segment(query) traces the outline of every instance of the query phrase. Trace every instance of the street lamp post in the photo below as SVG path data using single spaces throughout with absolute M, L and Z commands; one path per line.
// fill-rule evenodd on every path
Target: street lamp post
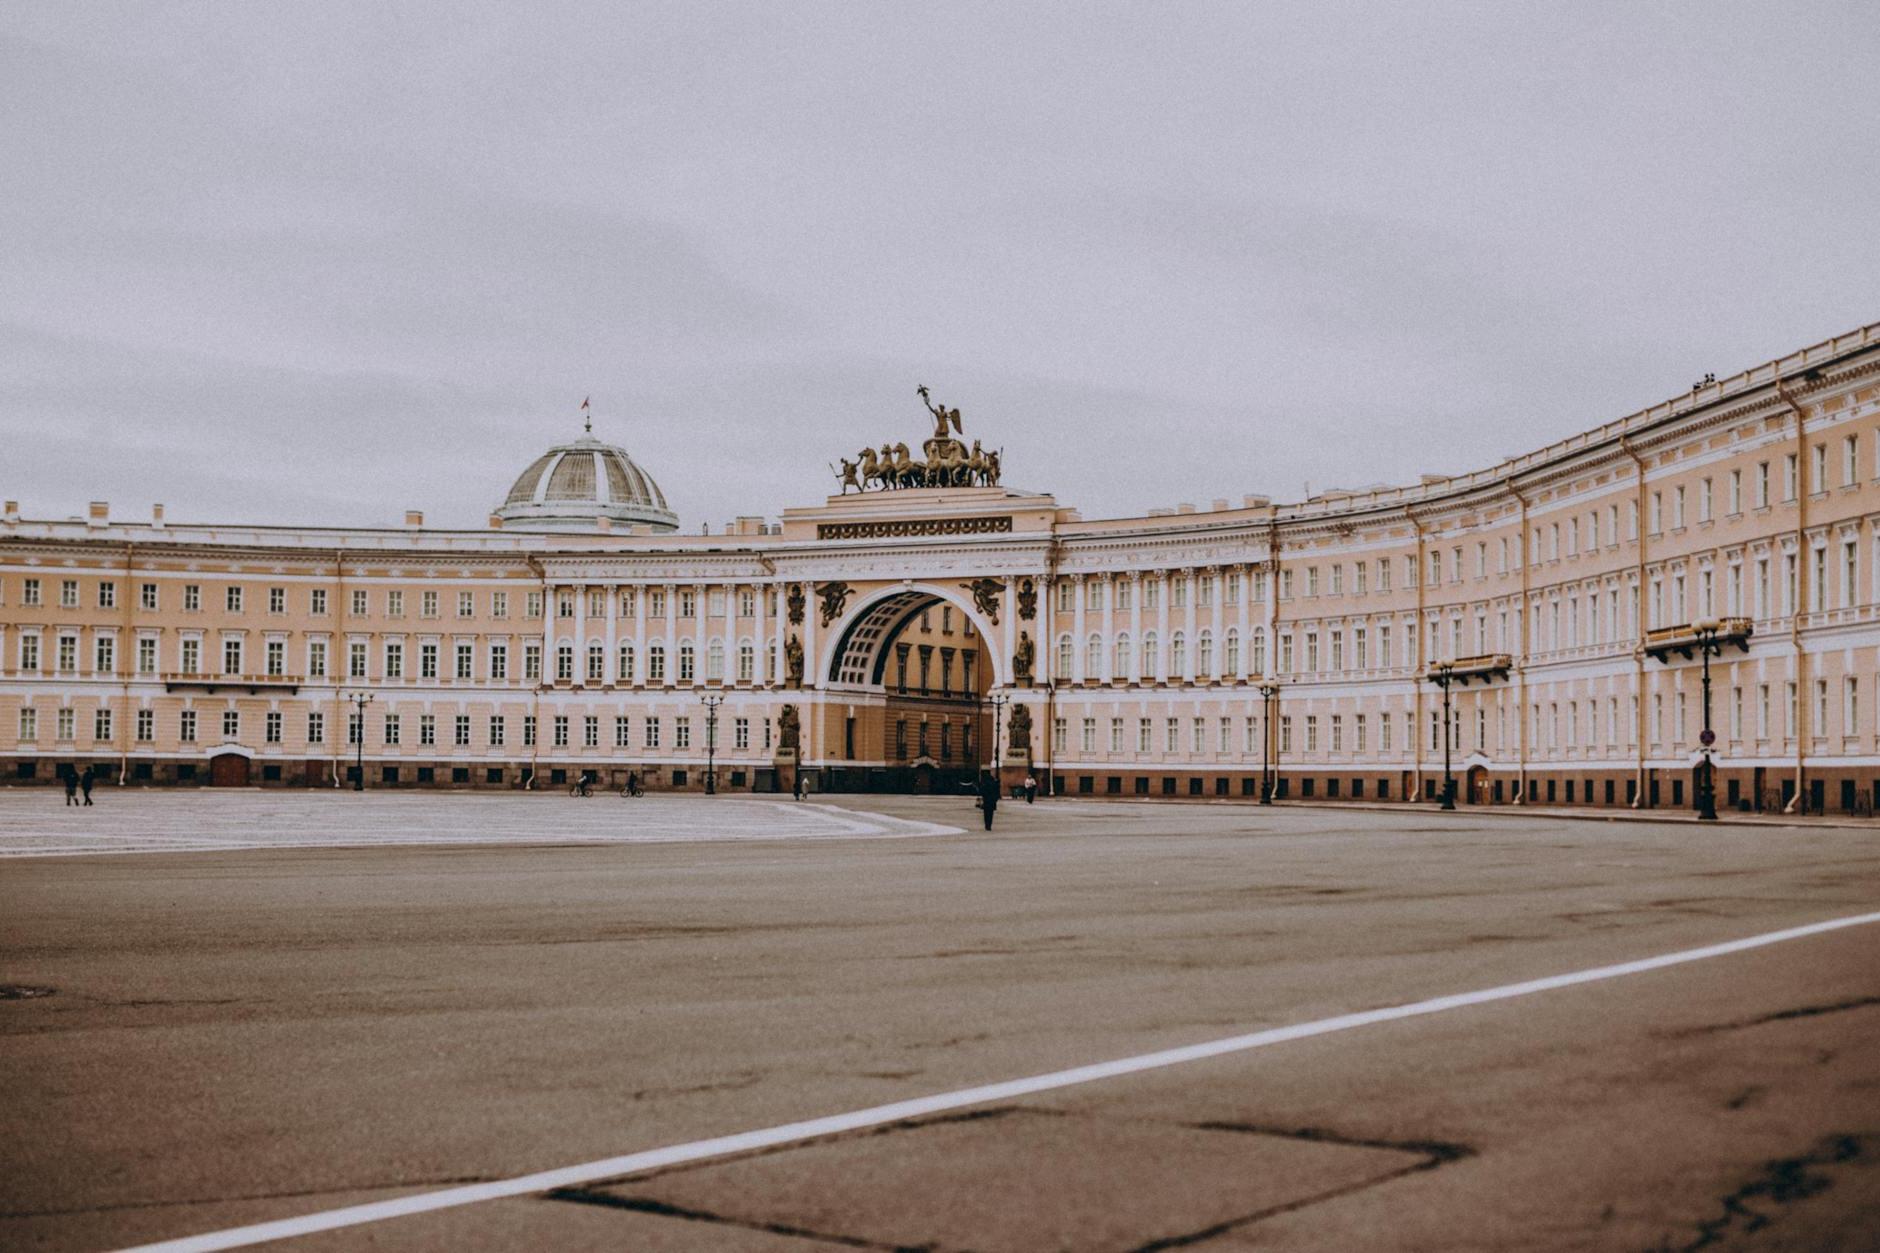
M 716 795 L 715 750 L 716 710 L 724 702 L 722 693 L 708 692 L 700 695 L 700 701 L 707 709 L 707 723 L 706 728 L 708 763 L 705 781 L 705 791 L 707 795 Z
M 1274 782 L 1269 764 L 1270 753 L 1274 731 L 1273 713 L 1279 688 L 1276 683 L 1262 683 L 1258 689 L 1263 699 L 1262 752 L 1262 763 L 1260 804 L 1270 806 L 1273 802 Z
M 356 761 L 354 787 L 354 791 L 363 791 L 363 748 L 365 737 L 364 708 L 374 700 L 372 693 L 354 692 L 347 696 L 348 701 L 354 705 L 355 711 L 353 716 L 356 721 Z
M 1710 667 L 1710 656 L 1722 654 L 1718 639 L 1720 624 L 1717 619 L 1701 619 L 1693 623 L 1702 660 L 1702 677 L 1701 684 L 1703 725 L 1700 737 L 1702 756 L 1693 797 L 1696 814 L 1699 820 L 1716 820 L 1714 765 L 1712 753 L 1715 737 L 1711 722 L 1712 709 Z
M 1007 694 L 997 693 L 986 698 L 993 708 L 992 726 L 989 741 L 991 752 L 990 769 L 996 773 L 998 769 L 998 743 L 1002 708 L 1012 699 Z
M 1450 690 L 1454 677 L 1454 668 L 1452 663 L 1440 663 L 1432 668 L 1432 678 L 1441 686 L 1443 697 L 1442 723 L 1444 778 L 1440 809 L 1455 810 L 1455 784 L 1452 771 L 1451 752 L 1451 695 Z

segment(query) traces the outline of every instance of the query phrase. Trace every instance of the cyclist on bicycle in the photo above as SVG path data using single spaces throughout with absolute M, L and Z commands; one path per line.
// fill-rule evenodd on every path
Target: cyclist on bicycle
M 576 794 L 582 797 L 591 797 L 592 787 L 596 779 L 595 773 L 591 770 L 582 770 L 576 784 Z

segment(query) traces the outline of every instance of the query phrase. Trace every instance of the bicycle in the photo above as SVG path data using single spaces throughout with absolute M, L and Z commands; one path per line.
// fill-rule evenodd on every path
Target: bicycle
M 569 787 L 569 795 L 573 797 L 588 798 L 592 796 L 592 783 L 586 779 L 578 779 Z

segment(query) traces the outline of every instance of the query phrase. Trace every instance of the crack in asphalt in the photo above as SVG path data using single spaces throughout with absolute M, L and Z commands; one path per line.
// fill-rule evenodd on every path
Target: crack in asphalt
M 1868 1136 L 1843 1132 L 1825 1138 L 1806 1154 L 1765 1163 L 1760 1175 L 1722 1198 L 1722 1214 L 1699 1224 L 1696 1238 L 1681 1245 L 1660 1244 L 1647 1253 L 1692 1253 L 1718 1244 L 1733 1235 L 1754 1232 L 1770 1225 L 1778 1215 L 1765 1207 L 1789 1205 L 1808 1200 L 1830 1190 L 1836 1181 L 1832 1169 L 1853 1163 L 1872 1164 L 1864 1152 Z
M 1871 995 L 1834 1002 L 1790 1008 L 1750 1018 L 1692 1028 L 1666 1033 L 1671 1038 L 1682 1038 L 1750 1028 L 1777 1022 L 1801 1019 L 1880 1006 L 1880 995 Z

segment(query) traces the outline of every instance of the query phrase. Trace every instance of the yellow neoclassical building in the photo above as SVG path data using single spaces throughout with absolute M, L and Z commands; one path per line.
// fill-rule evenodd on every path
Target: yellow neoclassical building
M 9 500 L 0 523 L 0 766 L 11 784 L 49 784 L 75 765 L 135 784 L 504 788 L 564 786 L 585 771 L 616 785 L 632 770 L 654 788 L 819 789 L 948 788 L 989 765 L 1065 794 L 1438 801 L 1452 777 L 1458 803 L 1690 806 L 1704 756 L 1705 686 L 1718 806 L 1868 812 L 1880 787 L 1880 609 L 1880 326 L 1864 327 L 1468 475 L 1281 504 L 1258 498 L 1091 521 L 1047 495 L 1003 487 L 997 462 L 967 449 L 960 414 L 940 406 L 922 458 L 898 441 L 848 462 L 839 494 L 713 535 L 683 535 L 656 481 L 623 450 L 585 435 L 531 462 L 479 530 L 326 528 L 126 520 L 97 502 L 84 520 L 35 520 Z

